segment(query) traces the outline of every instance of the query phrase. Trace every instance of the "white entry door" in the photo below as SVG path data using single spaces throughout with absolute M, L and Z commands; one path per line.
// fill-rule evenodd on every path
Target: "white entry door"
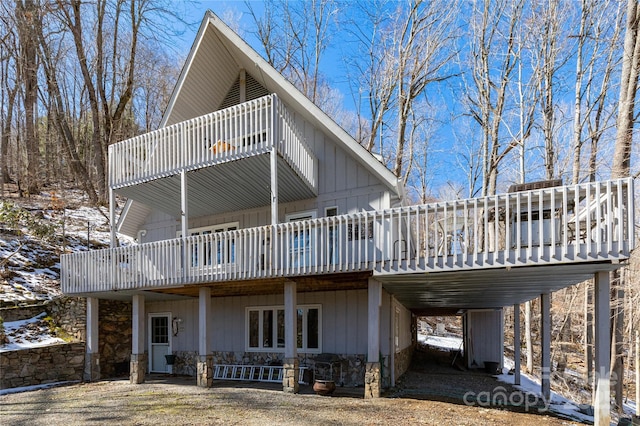
M 171 368 L 167 363 L 165 355 L 171 354 L 171 313 L 154 313 L 149 315 L 149 372 L 171 373 Z

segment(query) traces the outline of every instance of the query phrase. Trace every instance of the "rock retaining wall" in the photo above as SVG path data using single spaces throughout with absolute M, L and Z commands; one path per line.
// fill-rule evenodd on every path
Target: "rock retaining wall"
M 71 343 L 35 348 L 4 352 L 0 352 L 0 364 L 2 372 L 0 376 L 0 389 L 30 386 L 49 383 L 69 381 L 81 381 L 83 376 L 85 351 L 84 343 Z
M 52 301 L 45 305 L 45 309 L 47 313 L 53 320 L 57 327 L 61 329 L 71 338 L 76 342 L 84 342 L 86 337 L 86 299 L 78 297 L 62 297 Z
M 65 339 L 71 339 L 75 342 L 80 342 L 85 340 L 86 332 L 86 299 L 75 297 L 61 297 L 49 301 L 28 306 L 24 306 L 0 308 L 0 316 L 6 322 L 18 321 L 32 318 L 44 312 L 53 319 L 54 324 L 66 333 Z

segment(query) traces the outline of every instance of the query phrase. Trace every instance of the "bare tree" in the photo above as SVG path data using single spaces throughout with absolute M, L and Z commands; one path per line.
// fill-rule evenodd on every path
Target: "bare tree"
M 469 112 L 480 127 L 481 135 L 481 149 L 483 173 L 482 195 L 495 194 L 500 161 L 519 143 L 511 140 L 505 147 L 502 142 L 503 118 L 507 102 L 508 86 L 513 83 L 513 74 L 521 53 L 521 46 L 516 44 L 517 38 L 516 33 L 523 14 L 524 1 L 511 2 L 504 0 L 493 2 L 484 2 L 480 6 L 474 1 L 470 27 L 471 59 L 470 69 L 473 87 L 467 87 Z
M 424 94 L 428 85 L 451 77 L 446 68 L 455 55 L 453 44 L 455 34 L 452 27 L 457 14 L 455 6 L 443 7 L 437 2 L 424 2 L 420 0 L 410 0 L 406 12 L 398 10 L 393 33 L 394 49 L 396 88 L 397 122 L 396 129 L 395 160 L 391 171 L 406 183 L 407 177 L 402 168 L 406 160 L 404 152 L 407 141 L 407 130 L 410 136 L 414 134 L 409 128 L 411 115 L 418 97 Z M 408 144 L 414 144 L 410 139 Z
M 635 104 L 638 87 L 638 78 L 640 71 L 640 8 L 636 0 L 628 0 L 627 9 L 625 35 L 620 85 L 620 94 L 618 104 L 618 113 L 616 125 L 616 139 L 612 167 L 612 178 L 625 177 L 630 175 L 630 165 L 633 136 L 633 127 L 635 119 Z
M 535 33 L 536 43 L 539 47 L 539 55 L 535 64 L 536 72 L 538 79 L 541 108 L 542 131 L 544 139 L 544 157 L 545 179 L 553 179 L 556 175 L 555 165 L 556 161 L 555 143 L 556 105 L 554 98 L 557 91 L 555 81 L 559 69 L 568 58 L 561 56 L 563 29 L 567 29 L 566 17 L 568 11 L 563 9 L 567 4 L 551 1 L 543 1 L 533 7 L 533 24 L 531 28 Z
M 61 89 L 57 75 L 57 57 L 54 52 L 62 53 L 62 49 L 53 49 L 54 41 L 46 37 L 43 28 L 42 16 L 35 21 L 34 32 L 38 42 L 39 54 L 47 82 L 48 93 L 51 98 L 51 105 L 52 109 L 50 113 L 59 135 L 63 148 L 63 152 L 69 163 L 72 173 L 78 182 L 82 185 L 84 190 L 92 203 L 97 204 L 99 200 L 95 188 L 83 163 L 78 153 L 77 141 L 73 134 L 70 118 L 67 113 L 68 109 L 64 101 Z
M 4 36 L 0 40 L 0 103 L 2 107 L 0 118 L 0 194 L 4 194 L 4 184 L 10 182 L 11 178 L 9 172 L 9 148 L 12 131 L 13 115 L 17 98 L 19 86 L 17 75 L 15 74 L 16 64 L 16 56 L 18 52 L 16 35 L 13 29 L 14 25 L 9 19 L 9 11 L 4 9 L 2 15 L 2 20 L 0 20 L 0 27 Z M 6 8 L 6 4 L 0 7 Z
M 285 0 L 269 0 L 265 6 L 265 14 L 261 17 L 257 15 L 250 2 L 245 3 L 255 23 L 255 32 L 259 39 L 265 52 L 267 61 L 286 77 L 313 102 L 321 106 L 324 101 L 320 96 L 323 83 L 321 72 L 322 59 L 329 44 L 335 26 L 338 7 L 337 3 L 332 0 L 312 0 L 308 2 L 289 2 Z
M 636 0 L 628 0 L 622 66 L 620 82 L 620 94 L 618 104 L 618 114 L 616 124 L 616 137 L 612 167 L 611 178 L 618 178 L 630 176 L 633 138 L 633 129 L 635 121 L 635 108 L 638 89 L 638 78 L 640 74 L 640 6 Z M 612 293 L 613 321 L 612 346 L 614 353 L 612 360 L 612 373 L 618 379 L 615 384 L 616 406 L 619 412 L 622 412 L 622 398 L 624 371 L 624 299 L 625 295 L 624 282 L 618 271 L 613 271 L 612 276 L 613 286 Z
M 22 89 L 25 118 L 25 127 L 24 140 L 27 156 L 26 190 L 30 195 L 39 192 L 39 179 L 38 174 L 40 157 L 36 121 L 38 88 L 37 63 L 37 42 L 34 27 L 37 23 L 39 13 L 39 5 L 32 0 L 18 0 L 15 4 L 15 12 L 17 32 L 19 37 L 19 46 L 18 67 L 23 85 Z
M 588 142 L 589 156 L 586 167 L 586 175 L 589 181 L 595 181 L 598 162 L 599 143 L 605 131 L 612 127 L 611 121 L 614 108 L 610 107 L 613 92 L 612 75 L 619 65 L 618 59 L 620 35 L 623 24 L 624 12 L 622 3 L 614 1 L 583 0 L 581 4 L 581 13 L 578 33 L 573 36 L 576 40 L 576 63 L 574 97 L 572 183 L 578 183 L 584 175 L 585 168 L 582 160 L 583 146 Z
M 395 100 L 393 96 L 398 81 L 394 74 L 394 59 L 391 48 L 392 42 L 392 14 L 387 11 L 391 3 L 385 0 L 377 1 L 364 1 L 358 1 L 345 26 L 348 33 L 355 41 L 355 54 L 346 55 L 347 74 L 359 119 L 359 127 L 355 137 L 372 153 L 377 143 L 379 152 L 383 152 L 383 134 L 386 115 L 393 106 Z

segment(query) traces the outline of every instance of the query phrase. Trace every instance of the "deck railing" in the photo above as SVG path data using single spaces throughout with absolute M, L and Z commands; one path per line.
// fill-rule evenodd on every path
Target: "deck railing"
M 311 188 L 317 189 L 317 160 L 305 142 L 302 133 L 285 105 L 273 94 L 137 136 L 110 146 L 109 153 L 110 186 L 115 189 L 173 175 L 185 170 L 193 170 L 268 152 L 275 147 L 285 160 Z
M 550 188 L 478 198 L 434 203 L 380 211 L 372 211 L 201 235 L 118 248 L 75 253 L 62 256 L 62 289 L 66 294 L 179 286 L 185 284 L 360 271 L 371 271 L 375 274 L 426 272 L 583 262 L 627 258 L 635 240 L 632 179 L 610 181 Z

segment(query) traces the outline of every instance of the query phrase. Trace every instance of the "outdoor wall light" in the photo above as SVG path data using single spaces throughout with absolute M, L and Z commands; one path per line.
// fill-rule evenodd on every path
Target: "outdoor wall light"
M 173 336 L 177 336 L 179 331 L 179 326 L 182 321 L 182 319 L 177 317 L 173 317 L 172 324 L 172 326 Z

